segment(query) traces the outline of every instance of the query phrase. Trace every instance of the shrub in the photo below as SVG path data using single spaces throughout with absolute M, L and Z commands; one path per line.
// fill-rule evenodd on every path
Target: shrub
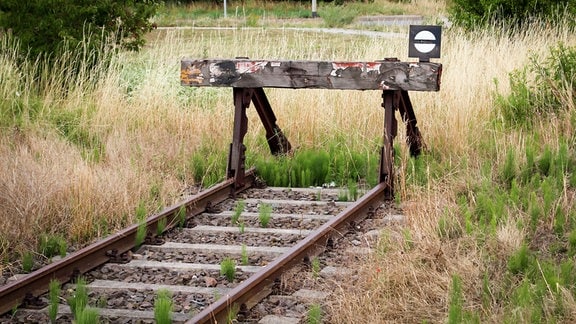
M 156 323 L 161 324 L 168 323 L 172 323 L 172 309 L 173 305 L 172 300 L 170 296 L 170 292 L 166 290 L 159 290 L 154 305 L 154 316 Z
M 233 282 L 235 275 L 236 269 L 236 265 L 235 261 L 228 257 L 223 260 L 222 261 L 220 265 L 221 269 L 220 273 L 230 282 Z
M 449 10 L 452 21 L 469 29 L 484 25 L 493 22 L 502 22 L 522 25 L 534 21 L 534 18 L 539 17 L 544 22 L 555 23 L 559 23 L 558 18 L 564 14 L 573 16 L 576 12 L 575 8 L 576 4 L 576 0 L 509 0 L 505 1 L 499 0 L 486 0 L 482 1 L 472 0 L 453 0 Z
M 576 102 L 573 95 L 576 90 L 576 48 L 560 44 L 555 47 L 551 48 L 549 56 L 543 59 L 536 56 L 532 57 L 528 66 L 512 72 L 509 77 L 511 92 L 508 96 L 497 96 L 497 104 L 500 108 L 499 111 L 505 126 L 531 128 L 536 121 L 576 109 Z
M 42 54 L 57 56 L 61 51 L 86 46 L 83 42 L 88 35 L 89 40 L 88 45 L 97 49 L 110 38 L 127 49 L 140 49 L 144 43 L 144 34 L 153 28 L 149 19 L 155 15 L 158 1 L 154 0 L 129 0 L 125 1 L 113 0 L 63 0 L 55 1 L 33 0 L 22 1 L 16 0 L 3 0 L 0 4 L 0 28 L 10 29 L 14 35 L 21 40 L 21 53 L 25 54 L 29 51 L 33 57 Z

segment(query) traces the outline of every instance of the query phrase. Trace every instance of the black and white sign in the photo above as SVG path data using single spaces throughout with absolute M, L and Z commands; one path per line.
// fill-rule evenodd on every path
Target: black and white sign
M 429 61 L 430 58 L 440 58 L 441 42 L 441 26 L 411 25 L 409 35 L 409 57 L 418 57 L 422 61 Z

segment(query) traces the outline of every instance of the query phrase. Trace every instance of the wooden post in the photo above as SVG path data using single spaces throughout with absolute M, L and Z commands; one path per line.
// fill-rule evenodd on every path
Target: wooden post
M 276 123 L 276 118 L 265 94 L 263 88 L 362 90 L 382 90 L 383 106 L 385 110 L 384 123 L 383 145 L 381 149 L 379 181 L 387 184 L 386 199 L 393 199 L 394 195 L 393 184 L 394 180 L 393 167 L 394 158 L 393 141 L 397 134 L 397 121 L 394 112 L 399 109 L 402 119 L 406 124 L 407 140 L 412 156 L 417 156 L 424 146 L 417 124 L 415 114 L 407 91 L 439 91 L 442 65 L 438 63 L 426 62 L 401 62 L 395 59 L 367 62 L 319 61 L 253 60 L 243 58 L 227 59 L 181 60 L 181 85 L 199 87 L 233 87 L 235 109 L 233 142 L 230 146 L 227 174 L 229 178 L 235 178 L 236 187 L 243 187 L 245 167 L 245 148 L 243 141 L 247 128 L 246 108 L 253 102 L 266 130 L 267 141 L 273 154 L 288 153 L 292 147 Z
M 288 153 L 291 149 L 291 144 L 285 136 L 280 128 L 276 123 L 276 117 L 269 102 L 263 89 L 264 88 L 253 88 L 252 101 L 261 120 L 266 131 L 266 137 L 271 153 L 275 155 Z
M 382 106 L 385 110 L 384 121 L 384 128 L 383 145 L 381 149 L 379 183 L 386 183 L 387 187 L 385 194 L 385 199 L 389 200 L 394 198 L 393 181 L 394 181 L 393 166 L 394 155 L 393 148 L 393 142 L 397 132 L 397 122 L 395 115 L 397 96 L 398 91 L 384 90 L 382 95 L 383 101 Z
M 411 156 L 415 157 L 419 156 L 424 146 L 421 134 L 417 126 L 417 122 L 415 114 L 409 95 L 407 91 L 400 91 L 399 98 L 399 106 L 398 106 L 400 114 L 403 120 L 406 124 L 406 139 L 407 143 Z
M 247 107 L 248 109 L 252 93 L 251 89 L 239 88 L 234 88 L 233 93 L 235 110 L 233 132 L 233 141 L 230 145 L 230 149 L 227 170 L 227 178 L 235 178 L 235 189 L 244 186 L 245 164 L 245 154 L 246 148 L 242 141 L 247 132 L 248 122 L 246 111 Z

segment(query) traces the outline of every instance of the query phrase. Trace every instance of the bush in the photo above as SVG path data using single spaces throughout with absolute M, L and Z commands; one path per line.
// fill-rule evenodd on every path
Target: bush
M 33 58 L 40 54 L 46 54 L 56 57 L 63 51 L 85 46 L 86 39 L 90 39 L 88 43 L 95 48 L 99 48 L 110 39 L 128 49 L 139 49 L 144 43 L 143 35 L 152 28 L 149 20 L 156 12 L 157 0 L 57 0 L 53 1 L 37 0 L 3 0 L 0 4 L 0 28 L 10 32 L 21 41 L 21 52 L 26 55 L 29 51 Z
M 539 18 L 548 23 L 559 23 L 559 18 L 565 14 L 569 16 L 576 14 L 576 0 L 487 0 L 483 1 L 471 0 L 453 0 L 452 5 L 449 9 L 451 17 L 455 24 L 471 29 L 488 23 L 497 22 L 501 22 L 512 23 L 516 25 L 528 23 L 535 18 Z
M 523 69 L 512 72 L 510 76 L 511 93 L 507 96 L 501 96 L 497 98 L 497 103 L 500 108 L 502 119 L 506 126 L 521 126 L 530 128 L 536 120 L 556 115 L 560 113 L 576 109 L 576 100 L 573 95 L 576 91 L 576 47 L 567 47 L 560 43 L 557 47 L 551 48 L 549 56 L 543 60 L 536 56 L 532 58 L 529 65 Z

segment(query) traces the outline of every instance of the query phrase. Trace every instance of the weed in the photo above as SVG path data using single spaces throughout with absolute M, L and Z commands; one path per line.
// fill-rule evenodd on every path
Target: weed
M 228 313 L 227 314 L 227 319 L 226 323 L 229 324 L 235 323 L 237 322 L 236 318 L 237 318 L 240 307 L 237 303 L 234 303 L 229 309 Z
M 80 315 L 88 305 L 88 294 L 86 286 L 86 281 L 83 277 L 79 277 L 76 282 L 75 290 L 73 295 L 67 300 L 71 310 L 75 319 L 78 319 Z
M 348 201 L 356 201 L 358 198 L 359 193 L 358 192 L 358 185 L 356 181 L 354 181 L 350 180 L 348 183 Z
M 516 252 L 511 255 L 508 261 L 508 270 L 513 274 L 521 274 L 526 272 L 529 268 L 531 262 L 531 258 L 530 253 L 526 245 L 522 245 Z
M 241 251 L 241 264 L 244 265 L 248 265 L 249 263 L 249 259 L 247 251 L 247 248 L 245 244 L 242 244 Z
M 272 208 L 273 207 L 269 204 L 264 203 L 259 205 L 259 220 L 261 227 L 265 228 L 269 226 L 268 225 L 271 219 Z
M 156 235 L 159 236 L 163 234 L 166 228 L 167 222 L 167 218 L 165 217 L 160 219 L 159 218 L 157 225 L 156 231 Z
M 312 324 L 318 324 L 322 323 L 322 310 L 320 305 L 318 304 L 311 304 L 308 310 L 307 317 L 307 323 Z
M 452 288 L 450 293 L 450 297 L 448 315 L 448 323 L 452 324 L 461 323 L 463 322 L 463 304 L 462 285 L 460 277 L 457 275 L 452 275 Z
M 504 165 L 501 172 L 501 176 L 502 180 L 507 188 L 511 188 L 512 182 L 516 176 L 516 161 L 514 151 L 512 149 L 508 151 Z
M 245 232 L 245 224 L 244 222 L 240 222 L 239 227 L 239 233 L 242 234 Z
M 569 254 L 571 257 L 576 255 L 576 229 L 573 229 L 568 235 L 568 250 Z
M 138 226 L 135 238 L 135 249 L 138 249 L 142 244 L 145 240 L 147 233 L 147 224 L 146 220 L 147 212 L 145 206 L 143 202 L 140 202 L 136 210 L 136 217 L 138 221 Z
M 61 289 L 60 288 L 60 283 L 56 280 L 51 280 L 49 284 L 49 301 L 48 312 L 49 318 L 51 323 L 56 323 L 57 313 L 58 315 L 59 298 Z
M 184 228 L 186 221 L 186 216 L 187 210 L 186 212 L 186 208 L 184 205 L 180 207 L 177 213 L 178 224 L 179 228 Z
M 240 200 L 237 202 L 232 215 L 231 218 L 232 225 L 238 225 L 239 223 L 240 217 L 245 208 L 246 204 L 247 203 L 243 200 Z
M 349 24 L 354 20 L 358 13 L 351 8 L 348 10 L 343 11 L 341 6 L 335 5 L 337 6 L 332 5 L 330 6 L 325 6 L 323 11 L 321 12 L 321 16 L 327 28 L 341 27 L 345 26 Z
M 80 324 L 97 324 L 100 322 L 99 318 L 99 314 L 97 310 L 93 308 L 89 307 L 86 307 L 77 313 L 75 323 Z
M 314 257 L 311 261 L 311 267 L 313 279 L 318 277 L 320 273 L 321 267 L 320 261 L 318 257 Z
M 40 243 L 39 250 L 41 254 L 48 258 L 58 255 L 62 257 L 66 256 L 67 246 L 66 240 L 62 236 L 58 235 L 50 235 L 44 234 L 46 235 L 41 235 L 39 245 Z
M 234 260 L 228 257 L 221 261 L 220 268 L 220 272 L 229 282 L 233 282 L 234 280 L 236 268 L 236 264 Z
M 403 229 L 402 232 L 404 240 L 403 239 L 405 249 L 408 251 L 408 250 L 412 250 L 414 246 L 414 241 L 411 234 L 410 230 L 406 228 L 407 229 Z
M 154 316 L 156 323 L 161 324 L 167 324 L 172 323 L 172 314 L 171 316 L 172 308 L 172 300 L 169 291 L 165 290 L 159 290 L 157 294 L 157 298 L 155 299 L 154 308 Z
M 23 272 L 28 273 L 30 273 L 32 270 L 34 266 L 34 256 L 32 252 L 28 251 L 27 251 L 22 254 L 22 268 Z

